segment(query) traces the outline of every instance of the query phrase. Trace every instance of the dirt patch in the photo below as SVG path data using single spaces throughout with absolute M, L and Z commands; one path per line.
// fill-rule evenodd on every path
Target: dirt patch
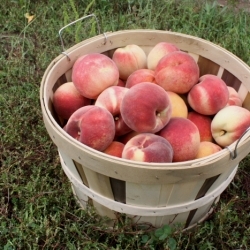
M 234 1 L 230 0 L 232 1 L 222 0 L 218 0 L 218 3 L 222 6 L 230 6 L 228 5 L 235 7 L 237 9 L 245 10 L 250 12 L 250 0 L 242 0 Z

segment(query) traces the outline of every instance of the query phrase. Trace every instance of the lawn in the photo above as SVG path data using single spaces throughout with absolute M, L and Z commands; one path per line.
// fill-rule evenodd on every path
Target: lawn
M 117 221 L 116 227 L 109 231 L 105 226 L 105 218 L 99 217 L 91 207 L 81 211 L 73 196 L 70 184 L 61 167 L 56 146 L 52 142 L 44 126 L 39 97 L 41 79 L 49 63 L 63 51 L 58 32 L 65 25 L 85 15 L 94 13 L 98 18 L 102 32 L 141 28 L 150 29 L 169 30 L 201 37 L 225 48 L 250 65 L 250 15 L 247 11 L 235 9 L 238 1 L 230 1 L 227 7 L 221 7 L 214 1 L 142 0 L 137 1 L 131 0 L 73 0 L 67 1 L 39 0 L 35 1 L 21 0 L 3 0 L 0 12 L 0 150 L 0 248 L 5 250 L 30 249 L 168 249 L 219 249 L 250 249 L 250 155 L 240 162 L 239 169 L 233 181 L 223 194 L 211 217 L 192 231 L 165 234 L 162 230 L 151 228 L 146 231 L 139 230 L 126 219 Z M 69 48 L 80 41 L 99 34 L 95 24 L 90 21 L 72 26 L 64 32 L 65 47 Z

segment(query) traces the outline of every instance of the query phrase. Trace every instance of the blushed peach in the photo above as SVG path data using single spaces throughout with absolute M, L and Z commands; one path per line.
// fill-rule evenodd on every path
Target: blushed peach
M 113 156 L 117 157 L 122 158 L 122 153 L 125 145 L 122 143 L 118 141 L 113 141 L 103 152 L 103 153 Z
M 164 42 L 159 42 L 152 48 L 148 54 L 147 59 L 147 68 L 153 70 L 155 70 L 156 67 L 161 58 L 166 55 L 174 51 L 178 51 L 180 50 L 177 46 L 172 43 Z
M 219 111 L 214 117 L 211 124 L 211 129 L 212 135 L 214 139 L 219 146 L 224 147 L 228 146 L 240 138 L 240 137 L 250 126 L 250 111 L 245 108 L 237 106 L 227 106 Z
M 227 105 L 229 98 L 229 94 L 227 86 L 225 82 L 217 76 L 209 74 L 206 74 L 199 78 L 199 83 L 192 87 L 188 94 L 188 102 L 192 109 L 201 114 L 206 115 L 212 115 L 216 114 L 216 113 Z
M 56 89 L 56 90 L 53 95 L 53 105 L 56 112 L 60 117 L 67 120 L 75 111 L 81 107 L 88 105 L 92 102 L 90 99 L 83 96 L 80 93 L 76 88 L 73 82 L 66 82 Z
M 120 106 L 121 108 L 122 99 L 129 89 L 124 87 L 116 86 L 112 86 L 107 88 L 98 96 L 96 100 L 95 105 L 106 109 L 113 115 L 115 123 L 116 136 L 120 136 L 127 133 L 131 131 L 131 128 L 128 127 L 124 121 L 121 115 Z
M 130 88 L 135 85 L 142 82 L 150 82 L 155 83 L 154 71 L 153 70 L 145 69 L 141 69 L 134 71 L 128 78 L 126 82 L 126 83 L 125 87 Z
M 208 141 L 202 141 L 199 146 L 199 149 L 197 154 L 195 158 L 197 159 L 205 157 L 213 154 L 220 151 L 221 150 L 223 149 L 218 145 L 212 142 Z
M 138 135 L 137 135 L 130 139 L 125 145 L 124 150 L 123 148 L 122 158 L 124 158 L 130 160 L 144 162 L 155 162 L 162 163 L 166 162 L 167 163 L 172 162 L 173 156 L 173 150 L 171 145 L 167 140 L 160 136 L 150 133 L 143 133 Z
M 163 129 L 157 133 L 159 135 L 166 139 L 172 146 L 174 152 L 173 161 L 174 162 L 179 162 L 191 160 L 195 159 L 196 156 L 198 152 L 200 142 L 200 138 L 199 131 L 196 125 L 188 119 L 187 118 L 179 117 L 173 117 Z
M 155 84 L 145 82 L 143 83 L 137 84 L 130 88 L 124 96 L 121 105 L 121 114 L 124 121 L 131 129 L 139 133 L 144 132 L 156 133 L 165 126 L 168 122 L 171 116 L 172 109 L 169 97 L 165 90 L 161 87 Z
M 197 127 L 199 131 L 200 135 L 200 141 L 213 141 L 213 139 L 211 131 L 211 127 L 212 119 L 210 116 L 204 115 L 201 114 L 194 111 L 190 111 L 188 114 L 187 118 L 193 122 Z
M 80 93 L 84 96 L 91 99 L 96 99 L 101 92 L 108 87 L 117 85 L 119 78 L 119 72 L 117 67 L 113 60 L 107 56 L 99 53 L 91 53 L 86 55 L 80 56 L 75 62 L 72 69 L 72 80 Z
M 111 143 L 114 139 L 115 133 L 115 125 L 113 117 L 110 112 L 103 108 L 96 106 L 92 105 L 88 105 L 81 108 L 74 112 L 69 119 L 64 129 L 68 134 L 77 140 L 86 145 L 92 148 L 100 151 L 104 151 Z
M 155 69 L 155 77 L 156 83 L 162 87 L 167 91 L 171 91 L 180 94 L 184 94 L 188 92 L 198 81 L 199 77 L 199 69 L 198 65 L 191 55 L 185 52 L 181 51 L 174 51 L 165 56 L 160 60 Z
M 136 70 L 144 68 L 148 67 L 147 66 L 147 58 L 146 54 L 143 49 L 139 46 L 134 44 L 130 44 L 124 47 L 118 48 L 114 51 L 112 58 L 115 63 L 117 66 L 119 71 L 119 75 L 120 79 L 125 80 Z
M 239 106 L 241 107 L 243 102 L 238 92 L 232 87 L 231 86 L 227 86 L 229 93 L 229 99 L 227 105 L 228 106 L 234 105 Z

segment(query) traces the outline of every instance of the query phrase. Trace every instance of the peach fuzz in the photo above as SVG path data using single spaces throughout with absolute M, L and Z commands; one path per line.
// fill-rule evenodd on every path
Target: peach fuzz
M 112 58 L 115 63 L 117 66 L 119 71 L 119 75 L 120 79 L 125 80 L 136 70 L 140 69 L 145 68 L 147 67 L 146 62 L 147 62 L 147 58 L 146 54 L 143 49 L 139 46 L 134 44 L 131 44 L 121 48 L 117 48 L 114 52 Z
M 122 143 L 117 141 L 113 141 L 103 152 L 103 153 L 108 154 L 108 155 L 117 157 L 122 158 L 122 153 L 125 145 Z
M 114 139 L 115 133 L 115 126 L 113 117 L 110 112 L 103 108 L 92 105 L 88 105 L 81 108 L 76 111 L 72 114 L 64 128 L 65 131 L 71 136 L 82 143 L 96 150 L 103 151 L 111 144 Z
M 171 144 L 165 139 L 164 138 L 154 134 L 150 133 L 144 133 L 137 135 L 132 138 L 126 143 L 122 153 L 122 158 L 135 161 L 146 162 L 153 162 L 162 163 L 166 162 L 167 163 L 172 162 L 173 156 L 173 150 Z
M 150 82 L 155 83 L 154 71 L 153 70 L 145 69 L 141 69 L 134 71 L 128 78 L 126 82 L 126 83 L 125 87 L 130 88 L 135 85 L 142 82 Z
M 242 102 L 241 98 L 238 93 L 233 87 L 229 86 L 227 86 L 229 93 L 229 99 L 227 105 L 228 106 L 234 105 L 239 106 L 241 107 L 243 103 L 243 100 Z
M 199 149 L 197 154 L 195 158 L 197 159 L 205 157 L 213 154 L 218 152 L 223 149 L 218 145 L 212 142 L 208 141 L 202 141 L 199 146 Z
M 225 82 L 217 76 L 209 74 L 206 74 L 199 78 L 199 82 L 189 91 L 188 96 L 188 102 L 192 109 L 195 111 L 204 115 L 212 115 L 216 114 L 216 113 L 227 105 L 229 98 L 229 94 L 227 86 Z
M 197 127 L 199 131 L 200 135 L 200 141 L 208 141 L 212 142 L 213 141 L 212 132 L 211 134 L 211 129 L 212 117 L 205 115 L 203 115 L 194 111 L 190 111 L 188 114 L 187 118 L 193 122 Z
M 101 92 L 108 87 L 117 85 L 119 80 L 119 73 L 118 69 L 116 65 L 112 60 L 112 59 L 105 55 L 98 53 L 91 53 L 86 55 L 80 56 L 75 62 L 72 69 L 72 80 L 80 93 L 84 96 L 91 99 L 96 99 Z
M 241 137 L 246 130 L 246 129 L 250 127 L 250 111 L 242 107 L 236 106 L 227 106 L 219 111 L 214 117 L 211 124 L 211 129 L 212 135 L 215 141 L 219 146 L 224 147 L 228 146 L 234 142 Z
M 116 86 L 111 86 L 106 89 L 98 96 L 96 100 L 95 105 L 106 109 L 111 113 L 114 118 L 115 126 L 116 136 L 120 136 L 127 133 L 131 131 L 131 128 L 128 127 L 124 121 L 121 115 L 120 109 L 123 97 L 127 92 L 129 89 L 124 87 Z
M 174 51 L 179 51 L 180 49 L 175 45 L 171 43 L 165 42 L 159 42 L 152 48 L 148 54 L 147 59 L 147 68 L 153 70 L 155 70 L 156 67 L 161 58 L 166 55 Z
M 67 120 L 75 111 L 81 107 L 88 105 L 92 102 L 90 99 L 83 96 L 80 93 L 76 88 L 73 82 L 66 82 L 56 89 L 56 90 L 53 95 L 53 106 L 55 110 L 56 113 L 62 118 Z
M 185 52 L 179 51 L 174 51 L 162 57 L 157 65 L 155 69 L 155 77 L 156 83 L 162 87 L 167 91 L 171 91 L 180 94 L 184 94 L 188 92 L 198 81 L 199 77 L 199 69 L 198 65 L 191 55 Z
M 182 97 L 178 94 L 171 91 L 166 91 L 170 99 L 170 101 L 172 108 L 172 112 L 171 117 L 182 117 L 187 118 L 188 114 L 188 108 L 185 102 Z
M 177 117 L 173 117 L 163 129 L 157 133 L 159 135 L 166 139 L 172 146 L 174 152 L 173 161 L 174 162 L 179 162 L 191 160 L 195 159 L 196 155 L 197 155 L 200 143 L 200 138 L 199 131 L 196 125 L 188 119 L 187 118 Z
M 133 86 L 130 88 L 124 96 L 121 105 L 121 114 L 124 121 L 131 129 L 137 132 L 142 133 L 142 132 L 155 133 L 161 129 L 167 124 L 171 117 L 172 108 L 171 105 L 170 100 L 165 90 L 161 87 L 155 84 L 147 82 L 144 82 Z

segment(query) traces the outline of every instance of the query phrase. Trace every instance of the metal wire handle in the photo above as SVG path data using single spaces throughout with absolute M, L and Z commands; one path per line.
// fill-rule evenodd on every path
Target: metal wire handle
M 96 21 L 99 35 L 100 35 L 100 27 L 99 22 L 95 14 L 89 14 L 91 15 L 84 16 L 70 23 L 63 27 L 59 30 L 59 36 L 60 38 L 63 51 L 62 53 L 66 55 L 67 56 L 68 56 L 65 52 L 65 48 L 63 39 L 61 34 L 64 29 L 82 20 L 87 18 L 94 17 Z M 106 36 L 105 37 L 106 39 Z
M 250 127 L 249 126 L 239 138 L 237 142 L 233 151 L 228 147 L 225 147 L 229 150 L 231 158 L 232 160 L 236 158 L 237 156 L 237 148 L 239 143 L 245 134 L 249 131 L 250 131 Z

